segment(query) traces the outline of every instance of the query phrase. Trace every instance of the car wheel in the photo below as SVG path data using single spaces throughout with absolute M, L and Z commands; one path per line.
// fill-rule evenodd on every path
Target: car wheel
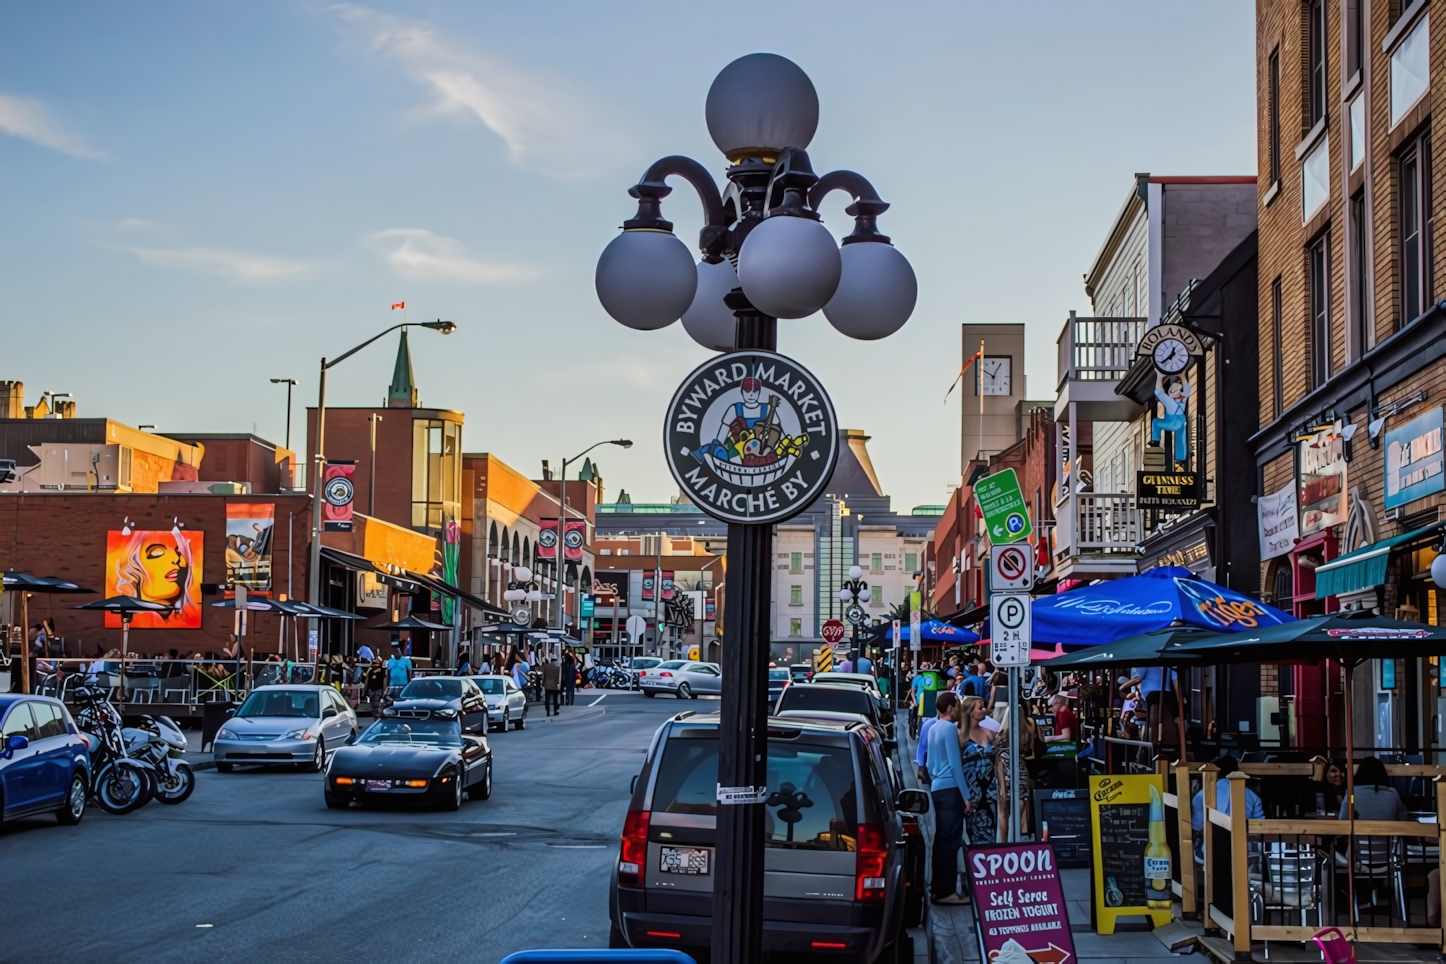
M 440 808 L 446 811 L 456 811 L 460 809 L 463 800 L 464 792 L 462 785 L 462 778 L 460 772 L 454 772 L 452 777 L 453 787 L 453 794 L 442 801 Z
M 646 689 L 642 690 L 644 696 L 648 698 L 653 698 L 657 695 L 654 691 Z
M 693 697 L 690 687 L 686 682 L 680 683 L 676 692 L 676 699 L 692 699 Z
M 492 766 L 490 759 L 484 765 L 483 778 L 468 791 L 469 798 L 473 800 L 486 800 L 490 798 L 492 787 Z
M 305 764 L 301 764 L 301 769 L 305 772 L 319 772 L 324 768 L 325 758 L 325 746 L 323 738 L 318 737 L 317 742 L 316 750 L 312 760 Z
M 526 709 L 524 708 L 522 717 L 517 720 L 514 724 L 514 729 L 519 730 L 524 729 L 525 725 Z
M 347 799 L 336 797 L 329 793 L 325 793 L 325 802 L 328 809 L 347 809 L 349 806 L 349 802 Z
M 234 770 L 234 764 L 223 762 L 219 762 L 214 766 L 219 773 L 232 773 Z
M 70 787 L 63 806 L 57 812 L 57 817 L 60 823 L 66 825 L 74 825 L 79 823 L 84 815 L 87 802 L 88 787 L 84 773 L 76 772 L 73 776 Z
M 505 708 L 501 727 L 500 728 L 501 732 L 506 733 L 511 727 L 510 708 Z

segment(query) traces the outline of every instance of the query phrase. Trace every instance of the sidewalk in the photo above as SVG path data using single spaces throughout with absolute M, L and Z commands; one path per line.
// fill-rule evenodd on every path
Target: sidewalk
M 1062 869 L 1060 875 L 1078 961 L 1109 961 L 1113 964 L 1158 964 L 1179 958 L 1161 941 L 1176 937 L 1173 926 L 1169 935 L 1150 931 L 1119 931 L 1109 936 L 1096 935 L 1090 928 L 1090 869 Z M 961 964 L 981 961 L 972 907 L 965 905 L 931 905 L 928 911 L 927 928 L 932 964 Z M 917 780 L 913 763 L 916 745 L 909 735 L 902 713 L 898 733 L 904 783 L 907 787 L 922 789 Z M 933 839 L 933 812 L 920 817 L 919 823 L 931 848 Z

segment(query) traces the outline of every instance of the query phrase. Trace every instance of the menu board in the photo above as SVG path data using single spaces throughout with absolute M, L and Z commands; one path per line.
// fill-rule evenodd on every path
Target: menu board
M 1029 842 L 971 847 L 966 852 L 966 873 L 979 939 L 984 950 L 986 964 L 1061 964 L 1076 958 L 1054 850 L 1048 843 Z
M 1081 789 L 1066 789 L 1052 790 L 1036 789 L 1035 793 L 1042 825 L 1048 835 L 1047 840 L 1054 847 L 1059 866 L 1063 868 L 1090 868 L 1092 830 L 1088 790 Z
M 1159 774 L 1091 777 L 1088 786 L 1092 831 L 1092 854 L 1096 931 L 1101 934 L 1113 934 L 1119 917 L 1150 916 L 1157 927 L 1171 922 L 1171 899 L 1172 856 L 1167 841 L 1162 798 L 1164 786 Z

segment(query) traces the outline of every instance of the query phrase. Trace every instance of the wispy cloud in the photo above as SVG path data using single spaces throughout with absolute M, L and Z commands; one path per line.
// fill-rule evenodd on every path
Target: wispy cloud
M 492 283 L 528 280 L 540 274 L 536 268 L 525 265 L 488 262 L 472 256 L 461 242 L 423 229 L 396 228 L 377 232 L 367 239 L 369 246 L 376 252 L 402 277 L 418 279 L 449 280 L 477 283 Z
M 474 117 L 506 142 L 512 161 L 563 179 L 588 175 L 600 162 L 617 153 L 622 141 L 606 107 L 557 76 L 511 64 L 497 57 L 468 50 L 444 40 L 430 23 L 398 19 L 364 7 L 340 3 L 329 10 L 364 34 L 372 53 L 393 60 L 410 77 L 430 90 L 432 102 L 422 113 Z
M 241 283 L 262 283 L 292 280 L 312 274 L 321 266 L 317 263 L 203 246 L 180 248 L 128 247 L 121 248 L 145 264 L 165 269 L 218 277 Z
M 38 101 L 0 94 L 0 131 L 73 156 L 88 158 L 102 158 L 103 153 L 92 148 L 78 135 L 70 131 Z

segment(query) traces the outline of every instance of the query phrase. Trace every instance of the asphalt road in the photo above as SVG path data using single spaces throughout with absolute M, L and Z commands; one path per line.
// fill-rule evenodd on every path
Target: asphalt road
M 332 961 L 401 962 L 448 958 L 491 963 L 518 949 L 607 946 L 607 889 L 633 777 L 658 724 L 675 712 L 709 706 L 612 691 L 592 707 L 599 694 L 579 692 L 577 704 L 551 722 L 532 706 L 526 731 L 493 734 L 494 791 L 490 801 L 466 801 L 459 813 L 324 808 L 320 775 L 256 768 L 225 774 L 203 770 L 191 800 L 174 808 L 153 803 L 128 816 L 112 817 L 92 807 L 79 827 L 61 827 L 50 816 L 0 826 L 0 962 L 103 960 L 119 962 Z

